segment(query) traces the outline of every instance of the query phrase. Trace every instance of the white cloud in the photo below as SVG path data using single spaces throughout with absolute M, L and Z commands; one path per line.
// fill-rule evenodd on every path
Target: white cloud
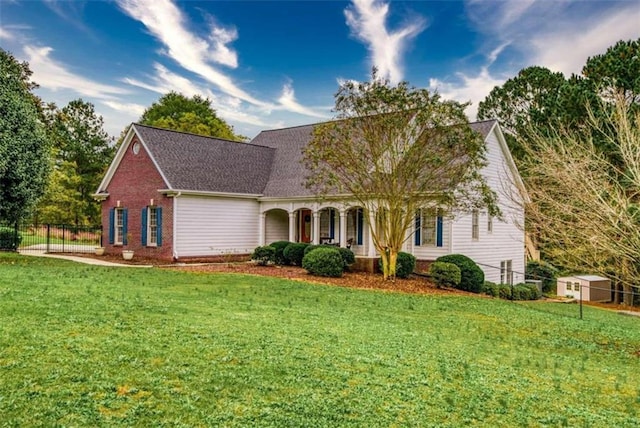
M 285 107 L 287 110 L 308 116 L 320 118 L 327 118 L 327 116 L 323 114 L 317 112 L 312 109 L 303 106 L 298 103 L 295 98 L 295 93 L 290 81 L 283 86 L 281 97 L 278 100 L 281 106 Z
M 344 12 L 349 26 L 354 36 L 366 44 L 370 52 L 372 64 L 378 68 L 382 76 L 387 78 L 395 84 L 403 79 L 402 58 L 409 42 L 426 28 L 426 22 L 424 18 L 416 16 L 395 31 L 388 31 L 386 24 L 389 11 L 389 4 L 374 0 L 352 0 L 352 7 L 347 8 Z
M 489 72 L 488 67 L 484 66 L 476 76 L 472 76 L 462 73 L 457 73 L 460 82 L 455 83 L 449 83 L 436 79 L 430 79 L 429 85 L 429 89 L 438 91 L 443 98 L 455 100 L 461 102 L 471 101 L 471 105 L 467 107 L 466 112 L 470 120 L 474 121 L 476 119 L 479 102 L 483 100 L 495 86 L 503 84 L 505 79 L 494 78 Z
M 190 97 L 198 95 L 214 99 L 214 94 L 208 89 L 194 84 L 193 81 L 188 79 L 169 70 L 164 66 L 158 63 L 154 63 L 153 67 L 156 73 L 152 76 L 148 76 L 152 83 L 148 83 L 132 78 L 125 78 L 121 80 L 128 84 L 139 87 L 161 94 L 165 94 L 172 91 L 178 92 Z
M 238 34 L 236 28 L 227 29 L 212 25 L 210 40 L 213 44 L 210 56 L 211 59 L 216 62 L 234 68 L 238 67 L 237 53 L 226 45 L 234 41 L 238 38 Z
M 588 57 L 605 53 L 608 48 L 620 40 L 637 39 L 640 35 L 640 8 L 636 2 L 630 2 L 628 8 L 616 9 L 610 13 L 594 15 L 589 20 L 567 23 L 554 32 L 534 36 L 531 41 L 533 48 L 533 63 L 546 67 L 554 71 L 559 71 L 568 76 L 572 73 L 580 73 Z
M 50 47 L 37 47 L 26 45 L 23 50 L 30 68 L 33 72 L 33 80 L 38 83 L 41 87 L 54 91 L 67 89 L 75 92 L 83 96 L 100 98 L 101 99 L 114 99 L 116 95 L 128 94 L 129 91 L 116 86 L 102 84 L 67 70 L 64 65 L 50 58 L 50 53 L 54 50 Z
M 10 40 L 14 39 L 14 36 L 10 33 L 1 27 L 0 28 L 0 39 L 3 39 Z
M 217 59 L 225 61 L 227 66 L 231 64 L 231 50 L 226 54 L 219 47 L 226 47 L 225 43 L 230 42 L 232 34 L 226 31 L 218 31 L 218 39 L 214 47 L 207 41 L 189 32 L 186 27 L 184 15 L 170 0 L 157 0 L 153 1 L 141 0 L 118 0 L 119 7 L 133 18 L 141 21 L 154 36 L 165 45 L 168 50 L 166 54 L 184 68 L 203 77 L 207 81 L 217 86 L 222 92 L 252 104 L 262 106 L 268 104 L 253 97 L 234 83 L 231 78 L 214 68 L 207 60 L 213 60 L 211 50 L 217 55 Z M 216 35 L 214 30 L 211 37 Z
M 146 107 L 138 104 L 132 103 L 123 103 L 115 101 L 102 101 L 102 103 L 106 105 L 112 109 L 122 113 L 126 113 L 132 116 L 141 116 L 146 109 Z

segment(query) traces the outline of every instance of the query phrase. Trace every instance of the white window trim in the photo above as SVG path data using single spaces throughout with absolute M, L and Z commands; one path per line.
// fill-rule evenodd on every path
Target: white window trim
M 157 206 L 148 206 L 146 212 L 147 210 L 147 247 L 157 247 Z M 151 220 L 152 216 L 152 210 L 156 216 L 156 229 L 154 232 L 152 229 L 152 224 Z
M 431 247 L 437 247 L 438 223 L 438 210 L 420 209 L 420 217 L 420 246 Z M 433 242 L 426 242 L 425 237 L 426 239 L 427 234 L 425 232 L 425 226 L 428 222 L 425 220 L 431 217 L 433 221 L 430 222 L 433 228 Z
M 472 212 L 471 225 L 471 234 L 472 240 L 479 240 L 479 234 L 480 236 L 479 229 L 480 229 L 479 224 L 479 211 L 477 210 L 473 210 Z
M 119 207 L 114 209 L 114 245 L 124 245 L 123 241 L 124 235 L 124 209 Z M 120 224 L 119 222 L 120 219 Z

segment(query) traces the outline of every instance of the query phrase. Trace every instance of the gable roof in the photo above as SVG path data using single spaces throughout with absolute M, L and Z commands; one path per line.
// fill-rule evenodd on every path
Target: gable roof
M 267 147 L 163 129 L 137 124 L 133 124 L 97 192 L 106 192 L 109 183 L 132 140 L 136 136 L 144 147 L 164 180 L 169 190 L 185 190 L 197 192 L 208 192 L 261 195 L 268 180 L 275 149 Z

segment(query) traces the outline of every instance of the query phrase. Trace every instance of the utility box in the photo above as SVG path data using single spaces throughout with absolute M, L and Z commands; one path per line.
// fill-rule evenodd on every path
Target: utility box
M 582 298 L 583 301 L 606 302 L 611 301 L 611 280 L 607 278 L 595 275 L 577 275 L 557 278 L 557 296 L 572 297 L 576 299 Z

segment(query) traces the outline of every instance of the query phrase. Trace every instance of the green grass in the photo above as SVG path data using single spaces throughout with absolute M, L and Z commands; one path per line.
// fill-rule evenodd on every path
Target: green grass
M 633 427 L 640 425 L 640 334 L 640 319 L 586 307 L 584 320 L 579 320 L 577 306 L 539 303 L 522 304 L 482 298 L 405 295 L 320 286 L 272 278 L 235 275 L 182 273 L 156 269 L 102 268 L 49 259 L 0 253 L 0 426 L 409 426 L 514 426 Z

